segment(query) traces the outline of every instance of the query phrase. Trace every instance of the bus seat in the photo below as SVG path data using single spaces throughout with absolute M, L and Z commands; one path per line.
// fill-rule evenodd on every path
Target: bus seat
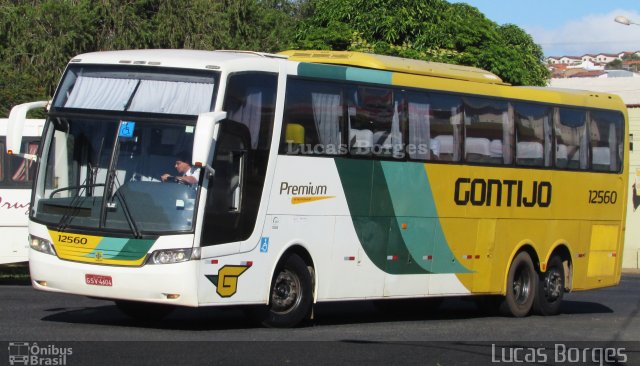
M 438 139 L 430 139 L 430 149 L 433 155 L 437 158 L 439 158 L 441 150 L 441 141 Z
M 465 160 L 472 162 L 486 162 L 490 155 L 490 141 L 486 138 L 466 137 L 465 142 Z
M 563 144 L 557 144 L 556 147 L 556 157 L 555 155 L 556 162 L 556 166 L 560 168 L 564 168 L 567 166 L 568 160 L 568 155 L 567 146 Z
M 375 146 L 375 151 L 385 155 L 392 155 L 395 151 L 399 151 L 402 147 L 402 133 L 398 134 L 398 140 L 399 138 L 398 146 L 394 146 L 392 139 L 392 134 L 388 131 L 377 131 L 372 135 L 373 146 Z
M 294 123 L 288 123 L 286 127 L 285 138 L 286 142 L 296 144 L 304 144 L 305 138 L 305 131 L 304 127 L 300 124 Z
M 556 155 L 556 159 L 562 159 L 566 160 L 568 157 L 567 146 L 563 144 L 558 144 L 557 147 Z
M 371 148 L 373 145 L 373 134 L 371 130 L 365 129 L 360 130 L 356 129 L 351 129 L 349 133 L 349 139 L 350 143 L 351 151 L 357 154 L 367 154 L 371 152 Z
M 522 165 L 527 165 L 540 166 L 543 164 L 544 150 L 543 146 L 541 143 L 534 141 L 522 141 L 517 143 L 516 160 L 517 164 Z
M 496 158 L 502 158 L 503 156 L 503 149 L 502 140 L 498 139 L 493 139 L 495 140 L 491 140 L 489 149 L 490 155 L 491 157 Z
M 451 135 L 439 135 L 434 138 L 438 143 L 440 147 L 440 153 L 443 154 L 453 154 L 453 136 Z
M 611 164 L 611 155 L 609 147 L 592 147 L 592 162 L 594 170 L 603 171 L 609 171 Z

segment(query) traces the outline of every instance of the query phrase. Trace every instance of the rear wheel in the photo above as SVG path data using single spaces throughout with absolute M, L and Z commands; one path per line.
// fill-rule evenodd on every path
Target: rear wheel
M 503 314 L 510 315 L 517 317 L 523 317 L 528 315 L 533 305 L 538 281 L 538 277 L 531 258 L 527 252 L 520 252 L 514 259 L 508 273 L 506 294 L 502 303 L 500 309 Z
M 561 304 L 565 290 L 565 277 L 564 268 L 562 260 L 558 255 L 552 256 L 547 265 L 547 270 L 539 275 L 539 281 L 533 307 L 535 313 L 542 315 L 557 315 L 560 311 Z
M 310 271 L 303 259 L 299 256 L 295 254 L 290 254 L 277 269 L 272 280 L 269 302 L 269 306 L 263 306 L 251 309 L 251 316 L 261 322 L 264 326 L 271 327 L 292 327 L 309 318 L 311 313 L 312 299 L 312 279 Z
M 117 300 L 115 303 L 119 310 L 133 319 L 145 321 L 157 321 L 162 319 L 171 313 L 175 308 L 174 306 L 161 304 L 131 301 Z

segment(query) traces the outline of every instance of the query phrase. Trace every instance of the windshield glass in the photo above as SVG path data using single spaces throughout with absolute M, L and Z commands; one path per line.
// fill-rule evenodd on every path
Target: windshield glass
M 56 117 L 48 121 L 47 129 L 34 200 L 34 219 L 62 230 L 68 227 L 128 232 L 137 236 L 147 233 L 191 231 L 193 227 L 194 203 L 198 192 L 200 171 L 190 167 L 195 121 L 158 120 L 76 117 L 72 118 Z M 183 176 L 193 176 L 192 185 L 183 180 Z

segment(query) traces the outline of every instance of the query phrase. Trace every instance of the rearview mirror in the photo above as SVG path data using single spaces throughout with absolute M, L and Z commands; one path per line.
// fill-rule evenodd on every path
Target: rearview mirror
M 210 112 L 199 115 L 195 130 L 192 155 L 192 166 L 207 167 L 207 162 L 211 153 L 213 144 L 217 136 L 218 128 L 218 123 L 226 118 L 227 114 L 226 112 Z
M 34 102 L 22 104 L 13 107 L 10 113 L 8 122 L 6 140 L 6 151 L 8 155 L 20 156 L 27 157 L 20 152 L 21 145 L 24 126 L 27 114 L 31 110 L 39 108 L 45 108 L 49 102 L 45 101 L 37 101 L 39 102 Z

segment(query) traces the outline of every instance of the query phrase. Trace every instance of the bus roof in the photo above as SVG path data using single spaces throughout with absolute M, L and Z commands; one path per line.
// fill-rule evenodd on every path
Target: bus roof
M 103 64 L 138 65 L 158 66 L 184 68 L 207 69 L 215 70 L 229 63 L 233 63 L 243 59 L 255 60 L 264 59 L 280 59 L 285 58 L 281 55 L 276 55 L 265 53 L 246 51 L 233 51 L 219 50 L 215 51 L 193 50 L 163 49 L 145 49 L 140 50 L 101 51 L 82 54 L 75 56 L 69 63 Z
M 469 81 L 492 84 L 506 84 L 496 75 L 490 72 L 477 68 L 466 66 L 457 65 L 433 62 L 367 53 L 346 51 L 325 51 L 303 50 L 290 50 L 281 52 L 280 54 L 289 56 L 289 60 L 314 63 L 333 64 L 339 65 L 361 67 L 373 69 L 399 72 L 403 73 L 445 78 Z

